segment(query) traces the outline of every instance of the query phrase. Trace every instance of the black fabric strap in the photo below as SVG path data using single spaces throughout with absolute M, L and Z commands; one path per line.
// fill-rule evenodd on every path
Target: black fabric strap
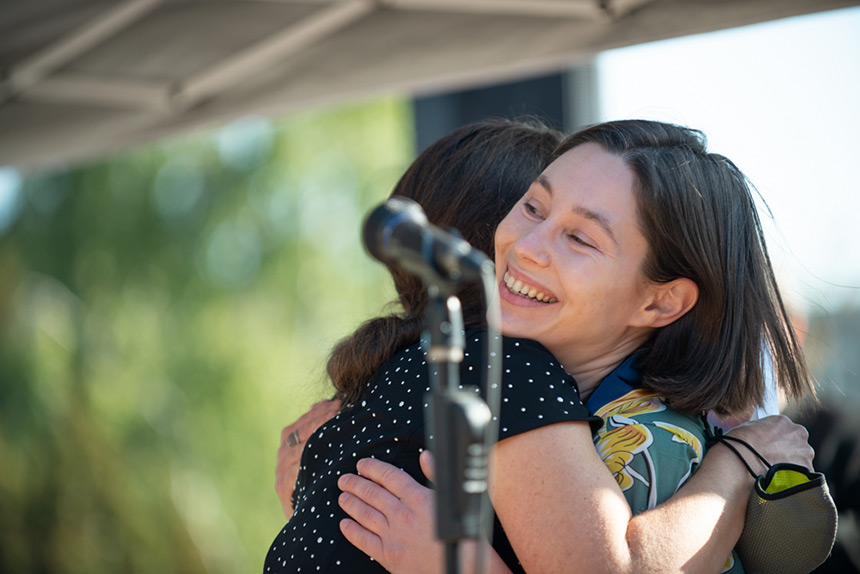
M 708 421 L 706 413 L 701 415 L 705 427 L 706 439 L 706 446 L 709 448 L 717 443 L 721 443 L 735 453 L 747 469 L 753 478 L 759 477 L 752 469 L 745 459 L 729 441 L 733 441 L 743 445 L 753 454 L 769 469 L 773 466 L 758 452 L 747 442 L 739 438 L 729 435 L 724 434 L 721 428 L 712 427 Z
M 752 453 L 769 469 L 772 465 L 748 443 L 741 439 L 733 436 L 722 434 L 710 436 L 707 441 L 707 446 L 710 447 L 717 443 L 721 443 L 734 452 L 747 469 L 753 478 L 757 478 L 758 476 L 744 458 L 730 442 L 733 441 L 739 443 L 747 448 Z

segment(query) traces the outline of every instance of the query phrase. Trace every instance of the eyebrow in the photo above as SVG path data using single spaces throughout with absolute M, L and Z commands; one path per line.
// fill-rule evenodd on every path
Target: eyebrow
M 613 243 L 617 246 L 618 242 L 612 230 L 607 217 L 602 214 L 582 206 L 578 205 L 572 208 L 573 213 L 595 223 L 599 226 L 606 232 Z M 548 179 L 544 174 L 539 174 L 535 181 L 545 189 L 551 197 L 553 194 L 552 186 Z

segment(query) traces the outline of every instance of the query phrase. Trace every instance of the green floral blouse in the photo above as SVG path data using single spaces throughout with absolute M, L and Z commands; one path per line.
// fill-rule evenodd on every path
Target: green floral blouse
M 595 445 L 604 462 L 614 475 L 634 514 L 650 509 L 672 496 L 697 468 L 704 454 L 705 444 L 705 424 L 700 418 L 668 408 L 658 395 L 642 389 L 634 389 L 623 396 L 604 405 L 594 413 L 604 420 L 603 427 L 595 434 Z M 732 552 L 721 572 L 735 574 L 745 572 L 736 554 Z

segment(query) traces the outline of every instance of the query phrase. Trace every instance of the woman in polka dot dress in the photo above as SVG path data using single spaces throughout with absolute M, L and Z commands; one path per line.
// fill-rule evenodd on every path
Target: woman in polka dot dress
M 345 408 L 309 438 L 303 449 L 300 472 L 292 498 L 293 515 L 274 541 L 265 560 L 264 572 L 385 572 L 383 568 L 345 540 L 339 530 L 339 522 L 347 516 L 337 505 L 339 475 L 356 471 L 356 460 L 369 456 L 392 462 L 419 479 L 418 455 L 424 447 L 424 396 L 429 384 L 429 374 L 419 342 L 427 298 L 419 278 L 392 267 L 391 272 L 404 312 L 368 321 L 333 351 L 327 368 Z M 477 247 L 491 247 L 495 227 L 543 167 L 550 153 L 562 139 L 559 133 L 535 122 L 490 120 L 465 126 L 434 143 L 417 158 L 395 187 L 393 194 L 409 197 L 423 206 L 429 220 L 442 227 L 461 229 L 465 239 Z M 512 380 L 526 381 L 522 372 L 528 370 L 533 381 L 523 392 L 524 403 L 510 395 L 501 414 L 503 424 L 511 420 L 503 436 L 561 420 L 593 421 L 580 402 L 575 384 L 546 350 L 531 341 L 504 341 L 510 357 L 504 367 L 515 372 Z M 482 377 L 483 329 L 470 330 L 465 359 L 461 369 L 461 384 L 480 385 Z M 477 286 L 465 286 L 459 293 L 467 328 L 484 324 L 483 300 Z M 535 415 L 530 425 L 507 411 L 530 409 Z M 513 556 L 500 535 L 497 543 L 502 554 Z M 532 368 L 542 368 L 541 376 L 534 375 Z M 540 397 L 533 392 L 536 387 L 544 390 Z

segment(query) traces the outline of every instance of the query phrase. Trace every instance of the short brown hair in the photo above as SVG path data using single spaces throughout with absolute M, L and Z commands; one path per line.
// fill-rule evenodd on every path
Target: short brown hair
M 624 120 L 599 124 L 582 129 L 562 142 L 550 161 L 582 143 L 594 143 L 621 158 L 634 174 L 640 228 L 650 245 L 643 265 L 644 276 L 660 284 L 684 277 L 693 280 L 699 288 L 699 299 L 691 311 L 673 323 L 659 329 L 639 353 L 644 385 L 659 393 L 675 408 L 690 412 L 713 410 L 721 414 L 745 412 L 763 402 L 765 388 L 763 366 L 769 352 L 778 384 L 793 399 L 813 390 L 802 352 L 790 324 L 769 259 L 763 233 L 747 178 L 727 157 L 707 152 L 705 134 L 685 127 L 648 120 Z
M 440 227 L 458 229 L 466 241 L 492 258 L 494 233 L 498 224 L 522 196 L 543 168 L 549 156 L 562 139 L 561 134 L 535 119 L 516 121 L 504 119 L 487 119 L 464 126 L 437 140 L 418 156 L 396 185 L 392 194 L 408 197 L 421 205 L 431 223 Z M 398 267 L 390 267 L 401 308 L 399 312 L 369 320 L 335 347 L 328 361 L 327 370 L 340 398 L 348 405 L 358 399 L 376 370 L 399 350 L 418 341 L 422 330 L 425 310 L 429 300 L 425 287 L 419 278 Z M 466 285 L 458 291 L 466 328 L 486 322 L 483 295 L 476 285 Z

